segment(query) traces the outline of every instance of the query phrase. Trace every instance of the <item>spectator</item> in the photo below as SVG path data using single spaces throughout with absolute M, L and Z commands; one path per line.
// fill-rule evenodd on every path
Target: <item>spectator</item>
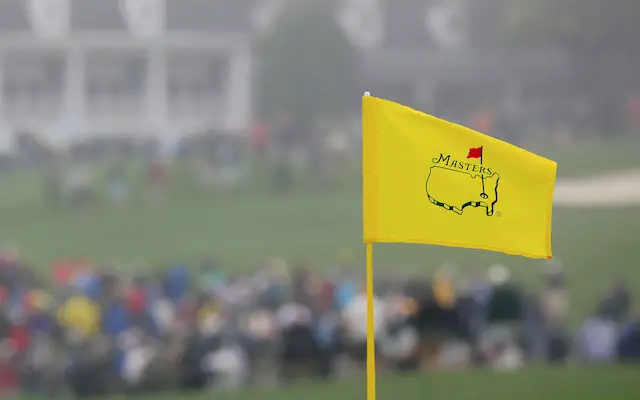
M 51 166 L 45 171 L 44 183 L 45 203 L 53 207 L 59 207 L 61 204 L 63 195 L 62 168 L 59 161 L 54 160 Z
M 116 162 L 111 168 L 108 174 L 108 190 L 110 201 L 115 205 L 119 206 L 123 204 L 126 199 L 128 190 L 126 178 L 126 171 L 122 162 Z
M 342 317 L 345 330 L 346 340 L 345 344 L 350 358 L 357 363 L 364 363 L 366 359 L 367 349 L 367 301 L 366 288 L 363 287 L 358 294 L 347 303 L 342 313 Z M 374 325 L 374 330 L 376 337 L 376 341 L 380 340 L 386 331 L 386 322 L 383 316 L 385 315 L 385 305 L 376 295 L 373 299 Z
M 636 316 L 636 318 L 630 323 L 625 326 L 621 331 L 617 352 L 619 360 L 626 363 L 636 363 L 640 362 L 640 316 Z
M 567 360 L 570 354 L 571 348 L 570 344 L 571 340 L 569 336 L 562 328 L 557 328 L 548 333 L 547 348 L 547 359 L 550 364 L 564 364 Z
M 295 301 L 283 305 L 277 312 L 277 323 L 281 330 L 281 348 L 279 352 L 279 362 L 281 373 L 281 377 L 285 382 L 289 382 L 297 376 L 304 374 L 315 374 L 320 367 L 319 362 L 322 358 L 322 352 L 321 347 L 313 332 L 313 319 L 311 310 L 301 303 Z
M 0 388 L 15 388 L 18 381 L 34 395 L 55 394 L 62 381 L 79 397 L 117 393 L 148 393 L 157 390 L 220 388 L 235 389 L 246 384 L 251 373 L 252 382 L 272 382 L 279 368 L 284 381 L 291 382 L 300 372 L 317 377 L 330 377 L 339 371 L 339 360 L 348 358 L 352 367 L 360 371 L 367 356 L 367 295 L 357 280 L 345 274 L 323 276 L 310 268 L 300 268 L 291 280 L 285 261 L 278 260 L 249 274 L 228 277 L 214 269 L 197 285 L 193 285 L 192 269 L 186 264 L 175 264 L 161 274 L 125 279 L 82 265 L 56 264 L 54 292 L 34 278 L 13 252 L 0 259 Z M 536 354 L 544 355 L 548 363 L 565 363 L 574 347 L 586 363 L 604 363 L 617 361 L 634 362 L 640 359 L 640 330 L 637 319 L 619 330 L 615 318 L 625 318 L 614 310 L 624 310 L 631 297 L 620 284 L 610 291 L 595 315 L 586 320 L 573 347 L 563 323 L 543 325 L 537 298 L 512 281 L 503 266 L 491 268 L 491 286 L 457 285 L 446 275 L 438 274 L 431 280 L 413 276 L 396 276 L 375 288 L 374 309 L 379 368 L 404 371 L 419 368 L 422 363 L 439 368 L 465 368 L 472 353 L 479 353 L 495 370 L 513 370 L 522 367 L 526 356 L 517 340 L 523 327 L 528 341 L 538 342 Z M 544 291 L 564 289 L 565 281 L 557 274 L 550 274 Z M 72 362 L 64 382 L 60 376 L 68 360 Z
M 629 314 L 631 306 L 631 295 L 626 285 L 620 280 L 613 282 L 602 301 L 602 312 L 617 322 L 622 322 Z
M 252 142 L 256 156 L 262 159 L 266 153 L 270 145 L 269 140 L 269 128 L 268 124 L 264 123 L 258 123 L 253 126 L 252 133 Z
M 94 174 L 93 169 L 88 165 L 78 164 L 73 166 L 70 172 L 67 176 L 64 183 L 64 191 L 70 199 L 72 207 L 81 210 L 89 206 L 95 199 L 95 194 L 93 186 L 94 182 Z
M 58 312 L 58 323 L 67 330 L 73 331 L 80 335 L 82 338 L 86 339 L 96 336 L 100 331 L 101 311 L 97 303 L 86 297 L 81 294 L 76 294 L 68 299 L 61 307 Z
M 568 295 L 566 291 L 566 284 L 564 275 L 560 265 L 555 264 L 546 272 L 545 279 L 546 277 L 545 286 L 541 294 L 541 305 L 544 318 L 547 325 L 552 327 L 563 326 L 565 324 L 569 308 Z
M 293 151 L 296 140 L 297 133 L 295 129 L 293 118 L 288 111 L 283 111 L 277 117 L 273 133 L 276 141 L 276 163 L 273 178 L 273 189 L 277 192 L 285 192 L 290 190 L 293 183 Z
M 19 379 L 13 366 L 10 362 L 10 360 L 13 355 L 13 350 L 11 342 L 5 337 L 3 337 L 0 331 L 0 397 L 6 396 L 10 398 L 10 396 L 16 394 L 18 387 Z
M 148 172 L 148 180 L 150 191 L 150 199 L 152 203 L 160 203 L 165 202 L 169 176 L 169 167 L 167 158 L 157 154 L 150 162 Z
M 610 363 L 616 360 L 616 345 L 618 340 L 619 326 L 611 316 L 609 311 L 606 307 L 600 306 L 596 313 L 584 322 L 579 332 L 579 336 L 577 341 L 581 358 L 584 362 L 592 364 Z

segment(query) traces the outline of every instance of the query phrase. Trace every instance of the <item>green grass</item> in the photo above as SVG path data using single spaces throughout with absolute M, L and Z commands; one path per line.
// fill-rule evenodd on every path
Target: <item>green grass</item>
M 378 398 L 383 399 L 396 399 L 411 400 L 415 399 L 444 400 L 490 400 L 512 399 L 515 393 L 519 400 L 567 400 L 571 399 L 590 400 L 620 400 L 636 398 L 640 383 L 637 379 L 637 370 L 620 368 L 606 369 L 597 369 L 582 368 L 565 370 L 545 369 L 531 370 L 510 375 L 479 371 L 460 373 L 438 373 L 419 376 L 391 376 L 378 379 Z M 309 400 L 333 398 L 338 399 L 365 399 L 364 381 L 326 386 L 302 387 L 279 391 L 266 396 L 264 392 L 249 392 L 236 397 L 245 400 L 297 399 L 302 398 Z
M 392 399 L 413 400 L 511 400 L 517 396 L 518 400 L 635 400 L 640 389 L 640 382 L 637 378 L 638 369 L 630 367 L 566 367 L 530 369 L 514 373 L 497 373 L 486 371 L 479 371 L 456 373 L 433 373 L 422 375 L 396 376 L 381 376 L 378 380 L 377 398 L 384 400 Z M 307 400 L 348 399 L 365 399 L 365 383 L 363 379 L 356 381 L 342 382 L 330 384 L 314 384 L 298 385 L 290 388 L 250 390 L 229 394 L 214 394 L 217 400 L 295 400 L 303 398 Z M 163 399 L 194 400 L 203 398 L 202 394 L 177 396 L 168 394 L 136 398 L 137 400 L 150 399 Z

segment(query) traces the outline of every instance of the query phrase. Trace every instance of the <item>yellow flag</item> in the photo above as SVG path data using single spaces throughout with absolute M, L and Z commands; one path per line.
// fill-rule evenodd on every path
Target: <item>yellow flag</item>
M 363 232 L 365 243 L 386 242 L 420 243 L 490 250 L 536 258 L 551 258 L 551 229 L 552 203 L 557 167 L 556 163 L 502 141 L 387 100 L 365 96 L 363 102 Z

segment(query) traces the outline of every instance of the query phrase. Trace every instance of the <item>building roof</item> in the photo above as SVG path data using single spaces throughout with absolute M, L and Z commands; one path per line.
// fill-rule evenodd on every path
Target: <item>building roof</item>
M 29 8 L 32 2 L 54 8 L 64 8 L 68 3 L 69 11 L 69 27 L 71 32 L 94 31 L 123 31 L 128 30 L 127 20 L 123 12 L 127 0 L 0 0 L 0 33 L 32 31 L 32 27 Z M 167 30 L 183 31 L 188 30 L 220 32 L 251 32 L 252 11 L 259 0 L 164 0 L 166 6 L 165 11 L 165 25 Z M 153 4 L 155 0 L 131 0 L 134 7 L 139 6 L 143 8 L 146 4 Z M 46 10 L 44 15 L 52 11 Z
M 25 5 L 26 1 L 24 0 L 4 0 L 0 2 L 0 32 L 15 31 L 23 31 L 31 29 L 26 13 Z
M 235 31 L 250 32 L 252 29 L 252 14 L 259 0 L 167 0 L 167 28 L 169 31 L 174 30 L 201 30 L 224 31 Z

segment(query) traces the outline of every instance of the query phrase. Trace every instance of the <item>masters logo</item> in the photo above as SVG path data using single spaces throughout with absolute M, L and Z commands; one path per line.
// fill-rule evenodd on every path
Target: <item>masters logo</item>
M 426 193 L 431 203 L 446 210 L 462 215 L 466 207 L 484 207 L 487 216 L 494 216 L 494 208 L 498 200 L 499 174 L 483 164 L 483 147 L 470 149 L 466 159 L 478 159 L 479 163 L 457 160 L 450 155 L 441 154 L 437 157 L 432 159 L 433 164 L 426 182 Z

